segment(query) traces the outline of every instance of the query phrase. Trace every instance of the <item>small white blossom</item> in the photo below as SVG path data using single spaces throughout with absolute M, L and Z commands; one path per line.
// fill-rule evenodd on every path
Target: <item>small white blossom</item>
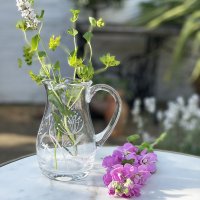
M 16 0 L 16 4 L 18 8 L 19 11 L 21 11 L 21 15 L 24 19 L 28 28 L 37 29 L 38 25 L 40 22 L 37 18 L 34 10 L 31 6 L 30 2 L 27 0 Z
M 194 94 L 187 100 L 189 101 L 185 101 L 183 97 L 179 97 L 174 101 L 168 102 L 167 109 L 163 111 L 159 110 L 160 111 L 156 112 L 156 117 L 158 120 L 162 125 L 165 131 L 170 131 L 175 132 L 180 130 L 184 132 L 190 133 L 194 131 L 200 130 L 200 99 L 198 95 Z M 133 120 L 134 122 L 137 126 L 138 130 L 144 132 L 144 128 L 149 121 L 145 118 L 146 117 L 141 115 L 140 104 L 141 106 L 141 101 L 139 100 L 135 100 L 132 112 L 133 116 Z M 156 109 L 156 103 L 154 98 L 149 98 L 144 101 L 145 108 L 149 113 L 154 114 Z M 148 135 L 143 134 L 145 135 L 144 136 L 147 140 Z
M 191 105 L 196 105 L 198 108 L 199 102 L 199 96 L 197 94 L 193 94 L 189 100 L 188 99 L 188 104 Z
M 140 108 L 141 104 L 141 103 L 140 99 L 136 99 L 134 102 L 132 113 L 134 116 L 137 115 L 139 115 L 141 110 Z
M 140 116 L 135 115 L 133 118 L 134 123 L 137 125 L 137 128 L 139 131 L 143 130 L 144 123 L 142 117 Z
M 163 112 L 162 111 L 158 111 L 156 115 L 156 116 L 159 122 L 160 121 L 162 120 L 164 116 L 163 117 Z
M 185 102 L 184 103 L 184 98 L 180 96 L 179 97 L 178 96 L 176 100 L 177 102 L 180 106 L 184 106 Z
M 156 101 L 154 97 L 149 97 L 151 98 L 146 98 L 144 101 L 145 109 L 150 113 L 154 113 L 156 109 L 156 104 L 155 106 L 156 102 Z

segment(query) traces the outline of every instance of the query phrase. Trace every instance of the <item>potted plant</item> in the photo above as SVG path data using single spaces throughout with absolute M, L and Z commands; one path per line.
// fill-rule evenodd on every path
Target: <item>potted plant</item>
M 73 38 L 74 45 L 74 49 L 70 50 L 63 44 L 61 36 L 52 35 L 49 39 L 48 50 L 42 39 L 41 34 L 44 17 L 44 9 L 38 15 L 33 8 L 34 4 L 34 0 L 17 0 L 17 6 L 23 18 L 17 23 L 16 27 L 21 30 L 24 35 L 25 40 L 25 44 L 23 48 L 23 59 L 27 65 L 31 65 L 35 59 L 40 63 L 41 67 L 37 74 L 32 71 L 29 72 L 31 78 L 39 85 L 44 84 L 47 95 L 47 102 L 45 111 L 38 133 L 36 145 L 37 154 L 39 165 L 43 173 L 50 178 L 63 181 L 77 180 L 87 176 L 93 165 L 96 148 L 104 143 L 111 133 L 118 121 L 121 109 L 121 101 L 117 92 L 110 86 L 103 84 L 99 84 L 92 86 L 92 80 L 93 76 L 107 70 L 108 68 L 117 66 L 121 63 L 108 53 L 99 58 L 103 66 L 102 69 L 94 70 L 92 60 L 92 56 L 93 52 L 91 43 L 93 35 L 93 28 L 100 28 L 104 26 L 104 22 L 102 18 L 97 19 L 89 17 L 90 26 L 88 31 L 84 33 L 82 37 L 86 40 L 85 53 L 81 58 L 78 54 L 77 38 L 78 32 L 76 28 L 76 23 L 78 19 L 80 11 L 71 9 L 72 17 L 71 15 L 71 25 L 65 33 Z M 95 93 L 100 90 L 103 90 L 109 93 L 114 97 L 116 104 L 114 113 L 107 127 L 100 133 L 95 135 L 91 120 L 88 106 Z M 48 51 L 56 51 L 57 48 L 61 48 L 66 54 L 66 63 L 75 70 L 72 78 L 63 77 L 60 70 L 61 66 L 59 60 L 52 64 Z M 23 63 L 22 59 L 18 59 L 19 68 Z M 28 37 L 26 32 L 30 32 Z

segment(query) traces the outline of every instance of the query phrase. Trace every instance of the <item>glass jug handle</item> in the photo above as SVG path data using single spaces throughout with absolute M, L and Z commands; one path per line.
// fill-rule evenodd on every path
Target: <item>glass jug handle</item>
M 101 132 L 95 135 L 96 145 L 98 147 L 102 146 L 111 134 L 117 123 L 117 122 L 119 119 L 121 111 L 122 104 L 121 103 L 121 99 L 119 95 L 116 90 L 109 86 L 110 85 L 102 84 L 97 84 L 91 87 L 90 86 L 89 92 L 86 96 L 86 101 L 89 103 L 94 95 L 95 95 L 97 91 L 105 91 L 112 95 L 113 99 L 114 98 L 116 105 L 115 110 L 111 119 L 106 128 Z

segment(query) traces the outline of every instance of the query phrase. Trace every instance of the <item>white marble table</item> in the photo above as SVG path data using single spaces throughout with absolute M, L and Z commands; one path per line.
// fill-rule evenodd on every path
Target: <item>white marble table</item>
M 95 168 L 87 178 L 81 181 L 74 183 L 59 182 L 50 180 L 42 175 L 38 166 L 36 156 L 27 157 L 4 166 L 0 168 L 0 200 L 80 200 L 110 200 L 114 199 L 118 200 L 122 198 L 115 198 L 107 194 L 107 189 L 103 186 L 102 177 L 104 170 L 101 166 L 101 158 L 112 152 L 113 148 L 109 147 L 104 147 L 99 150 L 96 159 Z M 173 153 L 157 151 L 159 161 L 157 165 L 158 169 L 155 175 L 150 178 L 146 186 L 142 190 L 142 195 L 134 199 L 139 200 L 200 200 L 200 158 L 196 157 Z

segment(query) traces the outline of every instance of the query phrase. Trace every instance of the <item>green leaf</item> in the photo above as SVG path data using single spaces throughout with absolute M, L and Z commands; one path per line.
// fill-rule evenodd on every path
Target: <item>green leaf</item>
M 56 72 L 56 71 L 60 71 L 60 62 L 58 61 L 54 64 L 53 69 L 53 71 Z
M 32 80 L 34 81 L 39 85 L 41 85 L 43 78 L 42 76 L 34 74 L 32 71 L 29 71 L 29 74 Z
M 76 10 L 72 9 L 70 11 L 72 14 L 72 18 L 70 18 L 70 21 L 74 23 L 75 22 L 78 20 L 78 15 L 79 17 L 80 10 Z
M 154 149 L 153 149 L 152 145 L 147 142 L 143 142 L 139 147 L 139 150 L 142 151 L 146 149 L 148 152 L 153 152 Z
M 129 164 L 133 165 L 134 163 L 134 159 L 126 160 L 127 159 L 123 160 L 122 161 L 122 165 Z
M 46 57 L 47 56 L 45 51 L 39 51 L 38 54 L 39 57 L 42 58 Z
M 200 75 L 200 59 L 198 59 L 192 72 L 192 77 L 191 77 L 193 81 L 194 81 L 198 79 Z
M 87 66 L 83 65 L 82 67 L 78 67 L 76 71 L 76 73 L 81 80 L 81 81 L 85 82 L 83 81 L 87 81 L 92 80 L 92 79 L 94 75 L 94 69 L 92 65 L 92 63 L 88 63 L 90 64 Z
M 95 18 L 91 17 L 89 17 L 89 21 L 92 27 L 96 27 L 97 26 L 97 22 Z
M 24 46 L 23 49 L 23 56 L 25 61 L 27 65 L 31 65 L 32 63 L 32 59 L 34 55 L 34 52 L 31 51 L 31 47 L 29 46 Z
M 44 76 L 46 76 L 46 73 L 43 68 L 40 68 L 39 75 L 43 77 Z
M 76 29 L 72 28 L 71 28 L 67 30 L 67 33 L 70 35 L 75 36 L 79 33 L 78 32 Z
M 32 36 L 31 45 L 31 51 L 37 51 L 40 40 L 40 36 L 41 35 L 37 34 L 33 37 Z
M 17 22 L 16 27 L 18 29 L 23 30 L 21 31 L 26 31 L 27 28 L 26 23 L 24 20 L 21 20 Z
M 91 40 L 93 36 L 94 35 L 90 32 L 86 32 L 83 36 L 84 39 L 89 43 Z
M 34 5 L 34 0 L 28 0 L 28 2 L 32 5 Z
M 77 56 L 77 52 L 74 52 L 72 56 L 71 54 L 68 58 L 68 64 L 72 67 L 76 68 L 84 66 L 83 61 L 83 59 L 82 58 L 78 58 Z
M 63 102 L 59 102 L 61 101 L 58 99 L 57 95 L 58 97 L 59 95 L 60 97 L 58 90 L 57 92 L 56 90 L 57 96 L 56 96 L 54 92 L 53 94 L 53 92 L 49 90 L 48 100 L 55 106 L 55 108 L 59 110 L 60 114 L 67 116 L 69 114 L 71 114 L 71 112 Z
M 120 64 L 120 61 L 116 60 L 115 56 L 111 56 L 108 52 L 107 54 L 101 57 L 100 56 L 100 60 L 105 66 L 105 68 L 117 66 Z
M 127 137 L 127 141 L 133 144 L 136 142 L 134 141 L 136 141 L 141 137 L 137 134 L 133 134 L 135 135 L 129 135 L 131 136 Z
M 64 112 L 63 104 L 61 103 L 55 95 L 55 94 L 49 91 L 48 100 L 58 109 L 61 114 Z
M 56 50 L 59 45 L 60 47 L 61 36 L 54 37 L 56 36 L 52 35 L 50 38 L 49 43 L 49 49 L 52 49 L 50 50 L 55 51 Z
M 21 68 L 23 63 L 22 60 L 23 59 L 18 58 L 18 67 Z
M 44 16 L 45 11 L 43 10 L 41 10 L 41 12 L 39 16 L 37 14 L 37 18 L 38 20 L 42 20 Z

